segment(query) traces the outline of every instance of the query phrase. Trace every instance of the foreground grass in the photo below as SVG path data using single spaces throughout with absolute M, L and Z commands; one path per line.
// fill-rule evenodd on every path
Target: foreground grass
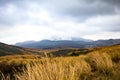
M 108 54 L 104 53 L 101 54 L 96 52 L 97 53 L 91 53 L 87 55 L 83 55 L 76 57 L 67 57 L 49 58 L 42 58 L 44 59 L 33 57 L 35 58 L 24 58 L 24 59 L 20 57 L 21 58 L 8 59 L 6 61 L 6 58 L 1 61 L 0 64 L 0 69 L 1 71 L 0 76 L 1 80 L 120 80 L 120 62 L 118 63 L 113 62 L 111 58 Z
M 82 55 L 74 57 L 50 57 L 42 58 L 39 56 L 27 55 L 29 56 L 10 56 L 0 57 L 0 80 L 120 80 L 120 53 L 119 49 L 113 48 L 112 48 L 108 50 L 108 48 L 105 48 L 103 49 L 89 53 L 85 55 Z

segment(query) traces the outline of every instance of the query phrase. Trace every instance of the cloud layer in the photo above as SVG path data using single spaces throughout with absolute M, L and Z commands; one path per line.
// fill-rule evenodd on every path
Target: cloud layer
M 0 41 L 2 42 L 9 43 L 9 44 L 18 42 L 22 41 L 31 40 L 53 39 L 70 39 L 73 37 L 80 37 L 87 38 L 95 40 L 100 39 L 119 38 L 120 38 L 119 33 L 120 35 L 120 0 L 0 0 Z

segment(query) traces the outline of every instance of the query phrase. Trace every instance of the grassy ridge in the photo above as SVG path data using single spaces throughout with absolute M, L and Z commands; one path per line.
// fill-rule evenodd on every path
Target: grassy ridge
M 114 54 L 118 54 L 118 57 L 119 57 L 119 52 L 120 52 L 120 45 L 106 46 L 107 47 L 87 48 L 87 49 L 79 49 L 79 48 L 73 48 L 73 49 L 72 48 L 71 49 L 68 48 L 68 49 L 60 49 L 61 50 L 51 51 L 51 52 L 47 52 L 47 55 L 52 55 L 56 57 L 56 56 L 78 56 L 83 54 L 88 54 L 88 53 L 96 52 L 96 51 L 101 53 L 107 53 L 110 54 L 114 56 Z M 112 54 L 111 53 L 112 53 Z M 116 56 L 117 56 L 117 55 Z
M 1 70 L 0 76 L 1 80 L 120 80 L 120 45 L 116 45 L 116 46 L 107 47 L 103 47 L 98 49 L 89 49 L 88 53 L 84 55 L 83 54 L 78 56 L 60 57 L 49 57 L 43 58 L 39 56 L 28 55 L 18 56 L 8 56 L 0 57 L 0 72 Z M 79 54 L 79 51 L 78 52 Z

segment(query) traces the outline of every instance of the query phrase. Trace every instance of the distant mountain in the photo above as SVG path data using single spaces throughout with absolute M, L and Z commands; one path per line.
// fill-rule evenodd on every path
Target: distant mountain
M 73 37 L 72 40 L 73 41 L 81 41 L 88 42 L 92 42 L 93 40 L 81 38 L 77 38 Z
M 106 40 L 101 40 L 95 41 L 94 40 L 93 45 L 100 46 L 108 46 L 118 44 L 120 44 L 120 39 L 110 39 Z
M 82 48 L 80 49 L 94 47 L 108 46 L 118 44 L 120 44 L 120 39 L 110 39 L 108 40 L 104 40 L 90 41 L 86 41 L 82 40 L 84 41 L 78 40 L 62 40 L 54 41 L 50 40 L 34 41 L 30 41 L 26 42 L 28 41 L 22 43 L 18 43 L 14 46 L 12 45 L 8 45 L 0 42 L 0 56 L 11 55 L 20 55 L 37 54 L 44 55 L 45 52 L 48 52 L 46 53 L 50 52 L 64 49 L 77 48 Z M 43 50 L 44 49 L 46 50 Z
M 84 45 L 89 44 L 89 41 L 79 40 L 73 39 L 75 40 L 56 40 L 58 41 L 54 40 L 56 41 L 52 40 L 44 40 L 32 43 L 26 43 L 28 42 L 24 43 L 17 43 L 14 45 L 27 48 L 36 48 L 45 49 L 58 48 L 66 48 L 71 47 L 75 48 L 73 47 L 78 48 L 83 48 L 83 46 L 86 46 Z
M 14 45 L 27 48 L 36 48 L 45 49 L 60 48 L 87 48 L 92 47 L 107 46 L 116 44 L 120 44 L 120 39 L 116 39 L 102 40 L 95 41 L 84 39 L 78 39 L 74 38 L 71 40 L 56 40 L 58 41 L 50 40 L 44 40 L 30 43 L 26 42 L 27 43 L 22 42 L 24 43 L 18 43 Z
M 20 46 L 30 44 L 33 44 L 37 41 L 23 41 L 25 42 L 20 42 L 16 44 L 18 45 L 22 45 Z

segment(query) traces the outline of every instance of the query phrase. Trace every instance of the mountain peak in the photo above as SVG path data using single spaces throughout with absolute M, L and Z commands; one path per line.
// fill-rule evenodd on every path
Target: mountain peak
M 80 41 L 89 42 L 94 41 L 89 39 L 79 38 L 74 37 L 70 40 L 75 41 Z

